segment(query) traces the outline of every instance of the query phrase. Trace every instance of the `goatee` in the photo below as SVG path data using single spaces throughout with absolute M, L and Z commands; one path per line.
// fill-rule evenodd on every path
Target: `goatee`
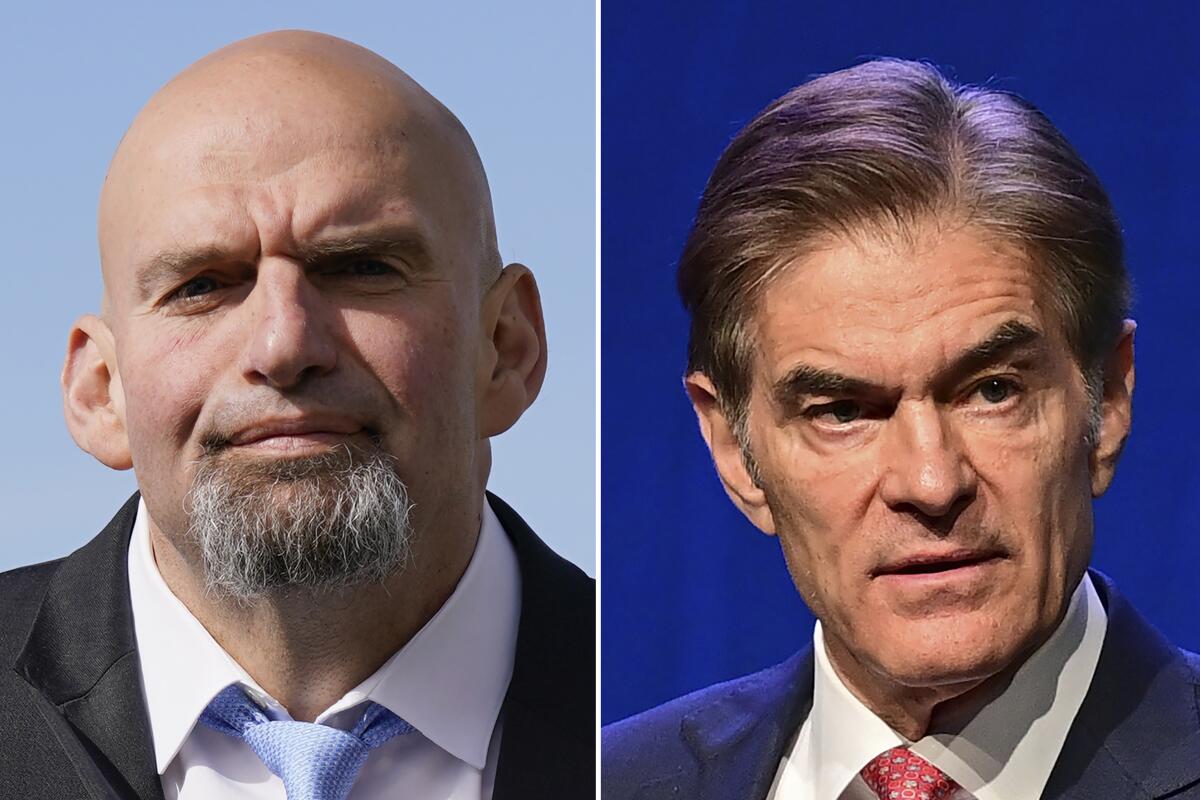
M 364 583 L 380 582 L 402 569 L 410 557 L 412 533 L 410 518 L 411 506 L 405 485 L 396 473 L 392 458 L 376 447 L 365 449 L 344 445 L 317 456 L 277 460 L 231 457 L 227 449 L 210 450 L 201 459 L 185 502 L 190 539 L 199 549 L 208 590 L 241 601 L 290 592 L 324 593 Z

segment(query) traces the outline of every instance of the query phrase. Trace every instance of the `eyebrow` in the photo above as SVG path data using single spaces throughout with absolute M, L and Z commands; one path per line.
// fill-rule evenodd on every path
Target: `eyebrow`
M 219 247 L 209 246 L 192 249 L 173 249 L 158 252 L 139 268 L 136 275 L 135 284 L 140 298 L 152 297 L 162 286 L 172 285 L 184 276 L 196 271 L 206 264 L 225 263 L 233 260 L 228 252 Z
M 290 254 L 308 266 L 316 266 L 343 259 L 372 255 L 389 255 L 402 256 L 415 272 L 426 272 L 431 266 L 430 251 L 425 239 L 420 233 L 408 227 L 360 231 L 338 236 L 321 237 L 294 248 Z M 170 286 L 208 266 L 233 264 L 245 261 L 242 257 L 219 246 L 201 246 L 193 248 L 179 248 L 160 251 L 148 259 L 137 272 L 135 284 L 141 298 L 151 297 L 166 286 Z
M 801 364 L 796 366 L 774 385 L 773 394 L 781 404 L 786 404 L 804 396 L 825 395 L 857 395 L 884 392 L 883 387 L 865 380 L 851 377 L 832 371 L 805 364 Z
M 423 270 L 430 266 L 430 253 L 424 237 L 410 228 L 360 232 L 339 236 L 319 238 L 297 248 L 296 254 L 304 263 L 313 264 L 350 257 L 378 254 L 404 255 L 414 269 Z
M 957 357 L 945 372 L 952 377 L 968 375 L 1013 357 L 1018 352 L 1030 349 L 1041 344 L 1044 339 L 1042 332 L 1028 324 L 1015 320 L 1009 320 L 1000 326 L 984 340 Z
M 1016 320 L 1010 320 L 1000 325 L 986 338 L 960 354 L 942 371 L 937 380 L 941 384 L 952 383 L 966 376 L 1013 357 L 1020 352 L 1038 346 L 1044 339 L 1043 333 L 1030 325 Z M 793 405 L 801 398 L 809 396 L 876 395 L 890 395 L 895 391 L 875 382 L 804 364 L 798 364 L 772 386 L 772 393 L 777 403 L 785 407 Z

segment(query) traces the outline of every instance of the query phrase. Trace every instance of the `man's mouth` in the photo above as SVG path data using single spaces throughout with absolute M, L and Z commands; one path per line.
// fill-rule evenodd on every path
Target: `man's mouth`
M 204 445 L 206 452 L 212 453 L 229 448 L 251 451 L 257 450 L 296 454 L 326 450 L 347 442 L 362 434 L 371 435 L 370 431 L 357 421 L 337 414 L 315 414 L 311 415 L 264 418 L 237 428 L 230 435 L 212 436 L 205 440 Z
M 951 573 L 971 570 L 996 564 L 1006 556 L 998 549 L 977 550 L 965 549 L 935 553 L 931 552 L 912 554 L 891 561 L 873 571 L 872 577 L 915 577 L 944 575 L 949 578 Z
M 265 435 L 243 443 L 237 446 L 256 449 L 288 451 L 335 446 L 345 441 L 351 435 L 326 431 L 309 431 L 304 433 L 272 434 Z

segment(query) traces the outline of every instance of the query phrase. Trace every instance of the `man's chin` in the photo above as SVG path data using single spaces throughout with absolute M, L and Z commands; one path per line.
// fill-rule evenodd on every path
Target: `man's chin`
M 189 535 L 200 552 L 207 585 L 213 593 L 241 600 L 257 599 L 277 592 L 328 592 L 358 584 L 381 581 L 399 571 L 407 561 L 411 547 L 410 504 L 405 487 L 395 472 L 393 460 L 379 451 L 360 453 L 342 448 L 315 456 L 283 459 L 246 458 L 228 449 L 207 457 L 200 463 L 188 496 Z
M 874 671 L 891 683 L 915 689 L 935 689 L 977 684 L 1003 672 L 1019 660 L 1021 650 L 1019 637 L 1009 640 L 1009 634 L 978 620 L 959 620 L 952 617 L 915 624 L 910 621 L 893 629 L 888 636 L 879 638 L 865 652 L 873 652 Z

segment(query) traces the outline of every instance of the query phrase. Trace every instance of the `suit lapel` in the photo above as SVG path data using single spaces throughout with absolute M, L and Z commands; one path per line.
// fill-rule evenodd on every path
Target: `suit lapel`
M 732 797 L 759 800 L 767 796 L 784 752 L 810 710 L 812 702 L 814 662 L 811 645 L 785 662 L 760 674 L 751 682 L 741 681 L 727 693 L 684 718 L 681 723 L 681 735 L 699 763 L 694 796 L 698 800 L 727 800 Z
M 1043 794 L 1044 799 L 1108 797 L 1161 798 L 1200 781 L 1200 687 L 1196 669 L 1163 636 L 1136 613 L 1105 576 L 1093 571 L 1093 581 L 1108 611 L 1108 628 L 1096 673 Z
M 73 761 L 92 760 L 78 765 L 80 775 L 100 775 L 109 785 L 95 788 L 96 795 L 161 800 L 162 792 L 154 762 L 147 713 L 143 703 L 127 578 L 127 549 L 139 498 L 134 494 L 99 536 L 64 560 L 53 575 L 29 637 L 14 668 L 55 707 L 69 724 L 80 746 L 64 745 Z
M 489 494 L 488 499 L 512 542 L 521 572 L 521 608 L 513 673 L 502 710 L 502 735 L 493 795 L 495 800 L 522 800 L 533 797 L 590 797 L 595 783 L 595 635 L 593 625 L 579 622 L 595 620 L 594 586 L 581 571 L 552 552 L 506 504 Z

